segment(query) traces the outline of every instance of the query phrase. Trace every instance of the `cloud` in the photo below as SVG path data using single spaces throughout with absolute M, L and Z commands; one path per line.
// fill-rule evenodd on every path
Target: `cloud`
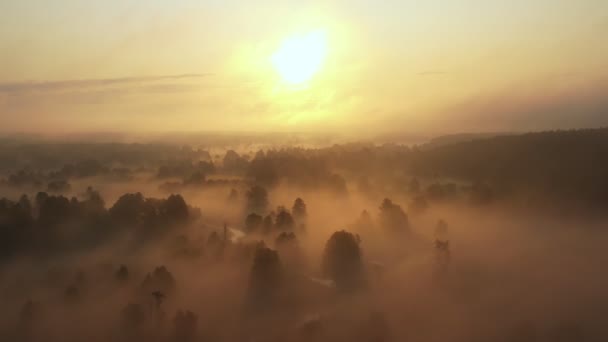
M 250 82 L 229 79 L 220 74 L 181 74 L 155 76 L 32 82 L 0 83 L 0 131 L 54 131 L 129 130 L 191 130 L 200 127 L 222 127 L 230 123 L 234 126 L 253 124 L 260 125 L 262 120 L 253 120 L 245 109 L 255 96 L 261 87 Z
M 508 129 L 522 131 L 550 129 L 587 128 L 591 127 L 608 126 L 608 78 L 593 81 L 573 82 L 562 86 L 550 85 L 532 87 L 528 86 L 523 86 L 519 88 L 508 89 L 490 94 L 476 96 L 454 106 L 448 107 L 441 112 L 441 117 L 449 127 L 454 124 L 469 125 L 475 125 L 478 130 L 493 129 Z
M 194 80 L 206 77 L 213 74 L 180 74 L 176 75 L 145 76 L 137 77 L 106 78 L 94 79 L 67 80 L 53 81 L 12 82 L 0 83 L 0 93 L 8 93 L 12 94 L 16 93 L 37 91 L 40 92 L 69 90 L 87 88 L 95 88 L 113 86 L 145 85 L 157 82 Z

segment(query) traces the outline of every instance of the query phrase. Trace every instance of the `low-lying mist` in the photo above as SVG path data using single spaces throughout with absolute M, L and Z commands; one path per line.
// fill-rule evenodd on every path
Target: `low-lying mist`
M 478 169 L 443 165 L 441 148 L 458 152 L 460 145 L 409 148 L 395 145 L 349 145 L 318 149 L 287 149 L 228 152 L 218 156 L 201 149 L 163 147 L 163 157 L 154 156 L 152 147 L 92 144 L 94 150 L 114 152 L 66 158 L 60 146 L 42 148 L 56 152 L 22 154 L 36 148 L 5 147 L 1 156 L 0 209 L 0 341 L 498 341 L 607 341 L 604 319 L 608 313 L 608 278 L 602 274 L 608 258 L 604 246 L 608 241 L 607 220 L 596 210 L 604 205 L 598 192 L 566 183 L 587 184 L 583 176 L 549 175 L 542 186 L 534 187 L 534 175 L 519 183 L 493 169 L 491 176 Z M 485 154 L 486 140 L 465 143 L 473 153 Z M 16 157 L 18 151 L 20 168 L 10 168 Z M 462 163 L 475 164 L 471 155 Z M 560 182 L 563 188 L 546 191 Z

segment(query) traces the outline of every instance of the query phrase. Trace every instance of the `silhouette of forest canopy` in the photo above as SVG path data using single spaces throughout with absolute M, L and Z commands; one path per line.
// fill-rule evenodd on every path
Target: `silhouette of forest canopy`
M 143 242 L 166 235 L 173 228 L 187 225 L 201 214 L 197 209 L 188 206 L 180 195 L 172 195 L 165 199 L 144 198 L 141 193 L 125 194 L 110 208 L 106 209 L 104 201 L 96 190 L 88 188 L 82 199 L 50 195 L 45 192 L 38 193 L 32 202 L 25 194 L 16 202 L 5 199 L 0 200 L 0 256 L 7 257 L 18 254 L 49 256 L 59 253 L 79 252 L 84 249 L 105 244 L 118 235 L 132 234 L 135 243 Z
M 108 341 L 234 341 L 250 340 L 291 341 L 379 341 L 402 340 L 437 341 L 583 341 L 582 335 L 605 337 L 602 321 L 592 316 L 605 311 L 604 286 L 596 286 L 582 273 L 597 274 L 605 262 L 605 230 L 587 228 L 605 225 L 602 215 L 608 212 L 608 128 L 495 136 L 460 136 L 415 146 L 386 143 L 354 143 L 314 148 L 290 147 L 260 148 L 255 144 L 215 148 L 153 144 L 0 143 L 0 287 L 8 292 L 6 310 L 0 310 L 0 340 L 35 341 L 83 340 L 93 335 Z M 556 214 L 573 214 L 576 230 L 561 229 L 571 222 Z M 537 310 L 539 303 L 556 305 L 550 316 Z M 546 291 L 548 278 L 557 290 Z M 577 298 L 580 308 L 563 298 Z
M 388 187 L 406 193 L 412 193 L 412 180 L 427 194 L 420 201 L 436 198 L 451 198 L 459 192 L 475 192 L 479 203 L 488 198 L 507 198 L 577 204 L 581 207 L 605 209 L 608 202 L 608 128 L 535 133 L 455 140 L 451 143 L 406 146 L 394 144 L 355 143 L 321 148 L 305 148 L 287 147 L 279 149 L 255 150 L 254 145 L 242 147 L 240 151 L 210 152 L 202 148 L 156 144 L 23 144 L 13 143 L 0 145 L 0 169 L 5 175 L 0 184 L 19 187 L 28 186 L 40 191 L 60 193 L 70 190 L 69 180 L 99 176 L 112 180 L 131 180 L 138 172 L 147 171 L 166 181 L 162 188 L 168 193 L 175 193 L 194 186 L 211 186 L 238 185 L 238 181 L 208 177 L 216 174 L 237 176 L 268 188 L 284 182 L 292 186 L 327 189 L 336 194 L 347 194 L 350 182 L 356 182 L 358 189 L 365 192 L 371 188 Z

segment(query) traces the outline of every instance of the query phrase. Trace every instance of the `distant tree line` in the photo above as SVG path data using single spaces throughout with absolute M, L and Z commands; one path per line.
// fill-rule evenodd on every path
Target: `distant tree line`
M 69 198 L 59 195 L 50 195 L 45 192 L 39 192 L 33 200 L 24 195 L 17 201 L 0 199 L 0 257 L 5 259 L 18 254 L 38 255 L 43 256 L 74 251 L 101 244 L 118 234 L 132 232 L 136 239 L 144 241 L 164 234 L 174 227 L 186 225 L 200 215 L 197 209 L 190 207 L 180 195 L 172 195 L 165 199 L 145 198 L 141 193 L 125 194 L 110 208 L 106 209 L 104 200 L 95 189 L 88 188 L 83 198 L 79 199 L 75 197 Z
M 342 196 L 348 194 L 350 182 L 355 184 L 354 189 L 374 198 L 401 194 L 416 198 L 416 206 L 423 209 L 428 202 L 462 198 L 464 194 L 472 203 L 481 204 L 504 198 L 571 207 L 605 209 L 608 202 L 608 129 L 587 129 L 498 136 L 472 136 L 468 139 L 453 139 L 443 143 L 414 146 L 390 144 L 355 143 L 321 148 L 288 148 L 241 152 L 229 150 L 223 155 L 212 155 L 207 151 L 190 147 L 153 144 L 12 144 L 0 145 L 0 184 L 16 187 L 29 187 L 42 191 L 61 193 L 69 191 L 69 180 L 102 175 L 116 179 L 129 180 L 137 171 L 146 170 L 152 172 L 157 178 L 167 180 L 160 188 L 168 193 L 201 186 L 237 186 L 238 181 L 225 179 L 209 178 L 210 174 L 237 176 L 247 185 L 256 184 L 269 189 L 280 184 L 327 191 Z M 383 193 L 387 188 L 394 193 Z

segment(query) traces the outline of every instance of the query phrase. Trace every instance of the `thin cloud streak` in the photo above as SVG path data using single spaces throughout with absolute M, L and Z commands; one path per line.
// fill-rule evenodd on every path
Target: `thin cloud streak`
M 150 83 L 164 81 L 194 79 L 198 79 L 214 75 L 210 73 L 198 74 L 191 74 L 163 75 L 151 76 L 129 77 L 90 79 L 48 81 L 14 82 L 0 83 L 0 93 L 12 93 L 34 91 L 53 91 L 77 88 L 81 88 L 128 85 L 138 83 Z
M 459 104 L 448 107 L 436 117 L 445 118 L 448 126 L 452 126 L 459 122 L 467 122 L 475 129 L 486 131 L 503 129 L 512 130 L 532 129 L 537 130 L 548 129 L 598 127 L 608 125 L 608 100 L 605 95 L 608 91 L 608 79 L 601 79 L 563 87 L 534 87 L 527 89 L 512 89 L 471 98 Z

